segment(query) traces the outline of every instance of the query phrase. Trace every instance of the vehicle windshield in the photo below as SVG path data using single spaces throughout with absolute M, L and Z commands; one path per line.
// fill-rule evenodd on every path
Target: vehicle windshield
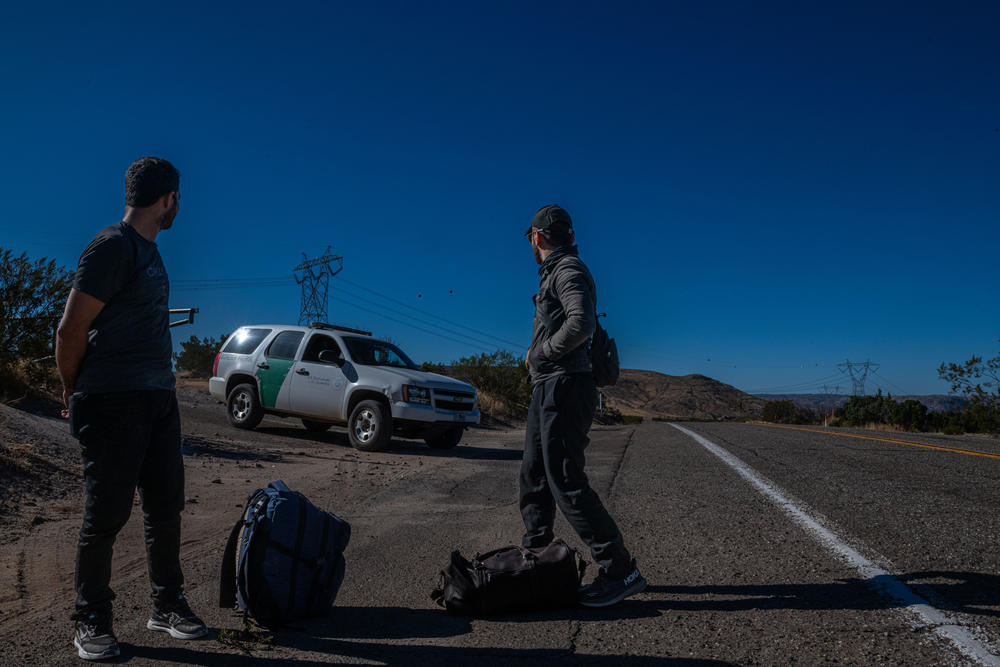
M 362 365 L 385 366 L 419 370 L 417 365 L 404 353 L 396 346 L 387 342 L 369 338 L 343 337 L 351 358 L 354 362 Z

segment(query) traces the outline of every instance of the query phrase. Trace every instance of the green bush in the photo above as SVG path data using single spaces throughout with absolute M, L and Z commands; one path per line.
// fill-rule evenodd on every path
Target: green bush
M 430 362 L 425 362 L 420 365 L 421 370 L 450 376 L 471 383 L 480 394 L 480 408 L 485 416 L 503 419 L 512 416 L 523 416 L 527 411 L 531 395 L 531 386 L 528 380 L 529 374 L 521 358 L 508 351 L 499 351 L 489 354 L 485 353 L 460 359 L 448 365 Z
M 0 248 L 0 365 L 9 367 L 22 360 L 34 360 L 54 355 L 53 345 L 55 330 L 71 288 L 74 274 L 44 258 L 32 262 L 25 253 L 15 257 L 11 251 Z
M 180 343 L 182 351 L 173 355 L 178 372 L 185 371 L 193 377 L 204 378 L 211 377 L 215 358 L 222 345 L 229 335 L 222 335 L 217 340 L 207 337 L 200 340 L 193 334 L 188 340 Z
M 797 405 L 791 400 L 783 400 L 781 401 L 768 401 L 763 408 L 761 418 L 765 421 L 773 423 L 788 424 L 810 424 L 818 422 L 817 416 L 811 410 Z

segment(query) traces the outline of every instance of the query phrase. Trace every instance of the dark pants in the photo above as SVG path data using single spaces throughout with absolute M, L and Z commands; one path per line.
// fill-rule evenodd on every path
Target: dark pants
M 77 594 L 76 618 L 94 611 L 109 611 L 114 595 L 110 587 L 113 545 L 117 534 L 127 521 L 132 509 L 135 491 L 138 486 L 143 510 L 148 571 L 154 604 L 175 600 L 182 591 L 183 581 L 179 557 L 181 513 L 185 502 L 179 414 L 175 392 L 163 390 L 97 394 L 74 394 L 70 400 L 70 430 L 80 440 L 86 486 L 86 504 L 77 550 L 75 586 Z
M 575 374 L 551 378 L 534 386 L 527 421 L 525 447 L 520 476 L 520 507 L 526 531 L 522 541 L 523 546 L 530 548 L 545 546 L 553 540 L 553 526 L 557 504 L 568 521 L 591 550 L 594 559 L 611 577 L 623 577 L 628 574 L 631 558 L 616 524 L 589 483 L 584 471 L 585 461 L 584 451 L 589 443 L 588 435 L 596 406 L 597 394 L 591 374 Z

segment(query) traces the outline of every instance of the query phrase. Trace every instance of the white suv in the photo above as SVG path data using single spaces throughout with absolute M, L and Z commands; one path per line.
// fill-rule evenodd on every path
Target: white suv
M 212 395 L 227 405 L 229 422 L 238 428 L 251 429 L 258 425 L 264 414 L 299 417 L 307 430 L 324 431 L 334 424 L 347 425 L 351 444 L 362 451 L 377 451 L 387 446 L 393 433 L 410 438 L 422 438 L 431 448 L 446 449 L 459 445 L 465 428 L 480 421 L 476 389 L 467 383 L 421 370 L 395 345 L 372 337 L 369 332 L 328 324 L 314 323 L 310 326 L 256 325 L 242 327 L 229 337 L 216 358 L 209 386 Z

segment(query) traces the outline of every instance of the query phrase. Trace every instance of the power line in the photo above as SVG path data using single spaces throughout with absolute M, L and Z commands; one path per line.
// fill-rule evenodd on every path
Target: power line
M 910 394 L 898 385 L 897 385 L 880 373 L 874 370 L 873 369 L 872 373 L 880 378 L 884 380 L 897 390 L 904 395 Z
M 341 277 L 339 281 L 370 293 L 396 304 L 438 319 L 451 325 L 501 342 L 507 345 L 511 345 L 520 349 L 524 349 L 522 343 L 516 343 L 493 335 L 487 332 L 481 331 L 456 322 L 451 321 L 419 308 L 415 307 L 366 287 Z
M 371 313 L 389 320 L 424 332 L 445 339 L 483 351 L 483 349 L 480 345 L 471 343 L 469 341 L 461 340 L 406 322 L 388 316 L 375 310 L 348 301 L 339 297 L 333 296 L 333 300 L 342 302 L 364 311 Z
M 455 331 L 450 328 L 392 308 L 383 304 L 377 304 L 382 308 L 403 317 L 476 341 L 476 346 L 483 346 L 485 350 L 500 347 L 495 343 L 483 340 L 485 338 L 519 350 L 525 349 L 524 344 L 514 342 L 474 328 L 452 321 L 420 308 L 415 307 L 359 284 L 341 277 L 339 281 L 388 301 L 425 315 L 451 326 L 471 332 L 482 338 L 477 338 Z M 255 288 L 279 286 L 289 286 L 296 283 L 294 279 L 282 277 L 263 277 L 261 278 L 233 278 L 197 280 L 193 279 L 172 281 L 172 289 L 178 291 Z M 359 296 L 345 290 L 333 287 L 337 291 L 355 298 Z M 393 321 L 425 331 L 409 322 Z M 369 308 L 362 308 L 368 312 L 375 314 L 381 314 Z M 456 342 L 460 342 L 453 338 L 447 338 Z
M 828 382 L 840 377 L 839 373 L 823 377 L 818 379 L 802 382 L 757 389 L 747 391 L 747 393 L 757 394 L 766 393 L 782 393 L 793 392 L 798 389 L 804 389 L 813 387 L 818 388 L 823 382 Z
M 461 333 L 452 331 L 439 324 L 422 319 L 383 305 L 379 304 L 380 308 L 396 314 L 448 332 L 475 341 L 478 345 L 482 345 L 488 348 L 496 347 L 494 343 L 480 339 Z M 355 298 L 362 298 L 346 290 L 335 287 L 331 289 Z M 517 347 L 521 350 L 521 345 Z M 412 324 L 408 326 L 416 326 Z

